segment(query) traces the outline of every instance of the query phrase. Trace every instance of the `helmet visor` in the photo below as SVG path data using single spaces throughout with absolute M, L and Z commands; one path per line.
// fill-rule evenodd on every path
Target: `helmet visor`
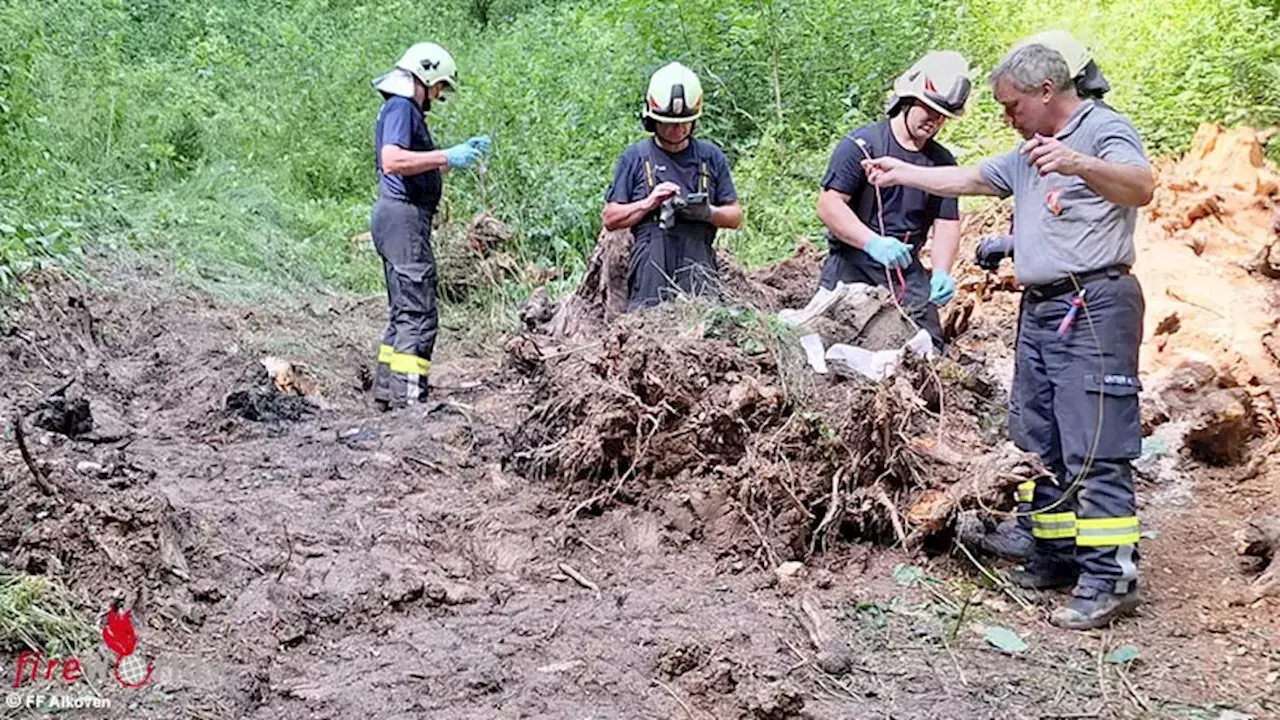
M 959 77 L 944 93 L 940 93 L 933 87 L 932 83 L 928 83 L 921 94 L 921 99 L 936 110 L 950 117 L 955 117 L 962 113 L 971 90 L 971 83 L 968 77 Z

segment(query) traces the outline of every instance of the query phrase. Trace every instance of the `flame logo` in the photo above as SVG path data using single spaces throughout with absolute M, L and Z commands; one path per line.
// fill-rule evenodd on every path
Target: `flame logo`
M 1046 205 L 1050 212 L 1055 216 L 1061 215 L 1062 210 L 1060 200 L 1062 190 L 1059 188 L 1046 192 Z
M 116 656 L 113 675 L 119 684 L 127 688 L 136 689 L 146 685 L 150 678 L 154 666 L 133 655 L 136 645 L 136 636 L 130 618 L 131 611 L 127 610 L 119 614 L 115 608 L 109 608 L 107 621 L 102 630 L 103 641 Z M 129 681 L 121 676 L 122 667 Z M 135 679 L 141 674 L 141 680 Z

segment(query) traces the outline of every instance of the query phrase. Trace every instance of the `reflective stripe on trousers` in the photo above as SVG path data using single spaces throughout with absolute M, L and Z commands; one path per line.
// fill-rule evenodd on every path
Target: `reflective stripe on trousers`
M 1126 592 L 1137 575 L 1139 533 L 1131 462 L 1141 451 L 1141 433 L 1138 394 L 1142 386 L 1137 376 L 1139 346 L 1142 336 L 1144 305 L 1140 283 L 1131 275 L 1101 275 L 1084 284 L 1085 301 L 1065 337 L 1058 337 L 1057 329 L 1071 307 L 1074 293 L 1039 299 L 1024 294 L 1019 315 L 1014 382 L 1010 398 L 1009 435 L 1020 448 L 1037 454 L 1056 477 L 1037 481 L 1033 495 L 1032 524 L 1038 554 L 1074 559 L 1081 571 L 1081 583 L 1109 591 Z M 1073 528 L 1067 529 L 1068 516 L 1074 516 Z

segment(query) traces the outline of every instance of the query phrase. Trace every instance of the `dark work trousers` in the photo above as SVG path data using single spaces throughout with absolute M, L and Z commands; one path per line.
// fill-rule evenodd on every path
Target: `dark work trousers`
M 904 295 L 895 269 L 890 269 L 887 278 L 884 266 L 869 260 L 859 261 L 845 252 L 832 250 L 824 262 L 820 274 L 820 287 L 831 290 L 838 282 L 866 284 L 888 288 L 897 297 L 902 294 L 901 304 L 911 315 L 918 326 L 928 332 L 939 355 L 946 349 L 937 306 L 930 302 L 931 290 L 930 278 L 918 258 L 913 257 L 911 265 L 902 270 L 906 288 Z
M 695 296 L 714 295 L 718 289 L 718 269 L 713 244 L 715 230 L 710 224 L 693 221 L 678 220 L 672 228 L 664 230 L 654 225 L 651 231 L 637 234 L 632 250 L 629 268 L 629 294 L 628 311 L 655 305 L 682 293 Z
M 373 207 L 371 222 L 372 240 L 382 260 L 389 305 L 388 322 L 379 351 L 374 390 L 374 398 L 395 407 L 426 400 L 431 359 L 438 328 L 438 316 L 436 290 L 437 270 L 430 242 L 432 214 L 429 208 L 381 195 Z
M 1036 481 L 1032 501 L 1032 531 L 1040 559 L 1067 561 L 1074 557 L 1081 574 L 1079 584 L 1122 595 L 1134 587 L 1137 573 L 1139 531 L 1130 461 L 1139 456 L 1141 448 L 1138 366 L 1139 348 L 1143 333 L 1144 300 L 1139 282 L 1131 275 L 1112 272 L 1084 281 L 1084 301 L 1064 339 L 1057 332 L 1077 293 L 1073 291 L 1049 297 L 1030 289 L 1024 292 L 1019 317 L 1015 372 L 1011 393 L 1009 423 L 1010 437 L 1021 449 L 1038 454 L 1055 478 Z

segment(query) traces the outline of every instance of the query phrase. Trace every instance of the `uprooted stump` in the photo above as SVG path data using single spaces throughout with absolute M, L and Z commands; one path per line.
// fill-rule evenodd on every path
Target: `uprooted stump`
M 629 230 L 610 231 L 602 230 L 587 262 L 583 278 L 575 290 L 553 305 L 548 300 L 545 292 L 536 292 L 519 314 L 527 326 L 551 337 L 579 339 L 598 336 L 608 324 L 625 312 L 628 304 L 630 259 L 633 237 Z M 808 240 L 800 237 L 791 257 L 773 265 L 750 272 L 745 272 L 723 248 L 716 253 L 719 274 L 718 293 L 729 301 L 767 310 L 804 306 L 816 289 L 821 257 Z
M 970 392 L 944 379 L 926 362 L 908 358 L 893 378 L 883 382 L 813 376 L 793 338 L 759 312 L 697 302 L 678 302 L 619 318 L 596 343 L 561 351 L 545 348 L 523 366 L 530 375 L 536 392 L 525 421 L 511 438 L 511 462 L 528 478 L 556 482 L 568 492 L 577 506 L 567 512 L 598 511 L 613 502 L 639 504 L 657 511 L 670 527 L 708 542 L 726 554 L 754 548 L 765 562 L 807 555 L 845 536 L 916 544 L 947 529 L 951 518 L 965 506 L 1009 507 L 1012 487 L 1023 478 L 1013 473 L 976 473 L 974 459 L 982 454 L 977 418 L 960 413 L 938 417 L 938 397 Z
M 1280 594 L 1280 563 L 1275 562 L 1276 553 L 1280 550 L 1280 517 L 1260 517 L 1252 520 L 1234 534 L 1237 553 L 1240 557 L 1243 571 L 1257 573 L 1257 576 L 1246 590 L 1231 603 L 1238 605 L 1249 605 L 1267 596 Z
M 626 310 L 628 299 L 627 275 L 633 238 L 630 230 L 612 231 L 603 230 L 588 260 L 585 274 L 575 291 L 562 300 L 554 310 L 544 329 L 547 334 L 558 337 L 579 337 L 597 334 L 605 324 Z

